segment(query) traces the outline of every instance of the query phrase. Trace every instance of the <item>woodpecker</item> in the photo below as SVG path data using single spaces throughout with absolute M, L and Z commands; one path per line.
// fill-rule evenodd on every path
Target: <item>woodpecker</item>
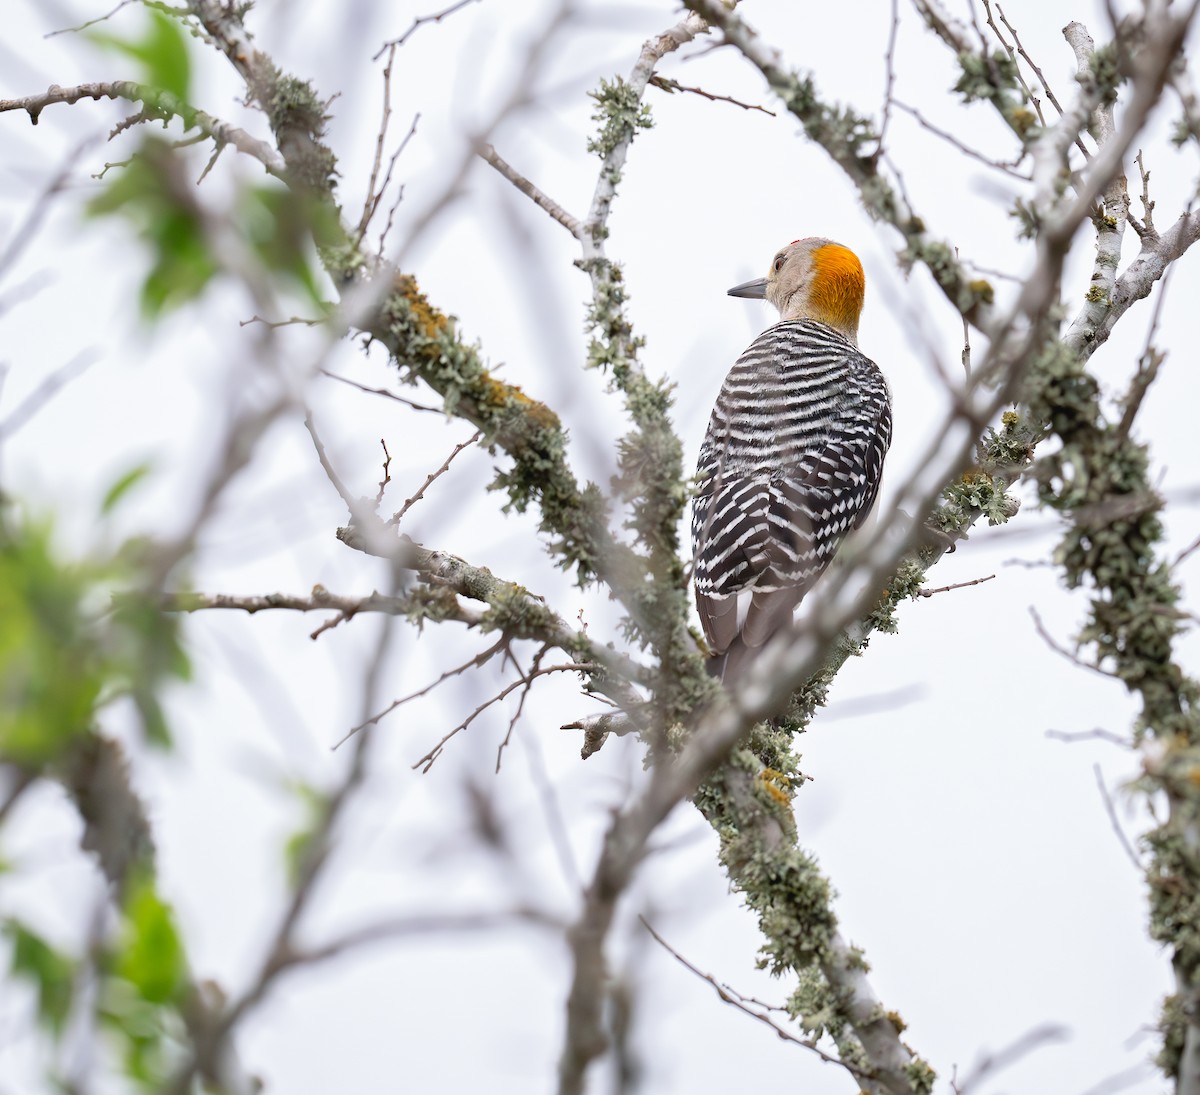
M 790 622 L 794 609 L 825 570 L 847 534 L 864 523 L 876 500 L 892 426 L 889 389 L 879 367 L 857 350 L 857 331 L 866 285 L 860 260 L 850 249 L 821 237 L 794 241 L 774 255 L 768 276 L 729 289 L 730 296 L 765 299 L 778 309 L 781 319 L 757 337 L 729 370 L 714 407 L 699 456 L 692 520 L 697 607 L 711 654 L 710 671 L 728 681 L 771 636 Z

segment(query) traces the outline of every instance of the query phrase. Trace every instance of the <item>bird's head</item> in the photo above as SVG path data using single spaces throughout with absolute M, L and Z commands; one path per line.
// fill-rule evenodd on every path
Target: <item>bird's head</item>
M 774 257 L 767 277 L 744 283 L 729 290 L 729 295 L 765 299 L 776 306 L 783 320 L 811 319 L 825 324 L 839 331 L 856 344 L 857 329 L 865 295 L 865 280 L 862 266 L 857 256 L 846 247 L 824 238 L 807 238 L 795 241 L 780 250 Z

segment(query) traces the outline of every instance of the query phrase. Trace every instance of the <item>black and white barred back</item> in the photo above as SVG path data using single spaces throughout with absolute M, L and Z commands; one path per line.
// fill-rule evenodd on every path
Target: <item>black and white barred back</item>
M 846 534 L 864 522 L 876 499 L 892 427 L 889 391 L 881 371 L 844 336 L 818 321 L 783 321 L 763 332 L 730 368 L 714 408 L 698 461 L 699 492 L 693 504 L 696 603 L 712 653 L 725 655 L 736 642 L 750 648 L 760 647 L 782 625 L 829 564 Z M 753 594 L 739 627 L 738 594 Z

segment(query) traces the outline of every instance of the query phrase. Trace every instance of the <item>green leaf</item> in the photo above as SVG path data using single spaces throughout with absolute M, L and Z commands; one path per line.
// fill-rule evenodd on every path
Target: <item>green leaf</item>
M 142 64 L 141 82 L 171 93 L 184 102 L 188 101 L 190 85 L 190 62 L 187 49 L 187 40 L 179 21 L 153 9 L 149 14 L 149 24 L 145 36 L 139 41 L 120 37 L 101 31 L 89 32 L 88 37 L 96 44 L 137 60 Z
M 160 138 L 147 137 L 139 151 L 86 208 L 90 216 L 121 214 L 134 224 L 140 237 L 150 248 L 154 262 L 142 287 L 140 300 L 143 317 L 152 320 L 165 311 L 197 298 L 220 269 L 209 243 L 209 232 L 205 214 L 195 198 L 193 182 L 185 176 L 186 162 Z
M 313 261 L 316 255 L 313 239 L 322 237 L 329 212 L 327 205 L 298 190 L 294 190 L 276 183 L 268 183 L 261 186 L 249 187 L 239 197 L 238 215 L 244 234 L 265 268 L 294 282 L 311 303 L 322 306 L 321 294 Z
M 74 736 L 88 732 L 104 681 L 103 661 L 83 620 L 81 602 L 89 587 L 89 576 L 79 568 L 60 565 L 52 554 L 49 527 L 32 525 L 0 531 L 0 756 L 36 768 L 54 758 Z
M 299 829 L 290 836 L 284 846 L 285 866 L 290 884 L 294 887 L 299 884 L 302 872 L 314 838 L 327 819 L 329 806 L 328 794 L 308 784 L 300 782 L 294 788 L 301 805 L 304 819 Z
M 106 493 L 101 505 L 101 515 L 108 515 L 132 488 L 147 476 L 151 470 L 151 464 L 143 463 L 132 468 L 119 477 Z
M 185 953 L 175 925 L 172 909 L 155 892 L 152 877 L 145 876 L 131 880 L 125 904 L 125 923 L 119 948 L 115 958 L 114 972 L 135 987 L 139 996 L 150 1003 L 161 1004 L 177 1001 L 185 985 L 187 973 Z
M 10 940 L 12 945 L 11 971 L 16 976 L 32 983 L 37 994 L 38 1019 L 57 1037 L 61 1032 L 70 1008 L 75 967 L 73 960 L 55 949 L 40 936 L 16 919 L 6 919 L 0 925 L 0 932 Z

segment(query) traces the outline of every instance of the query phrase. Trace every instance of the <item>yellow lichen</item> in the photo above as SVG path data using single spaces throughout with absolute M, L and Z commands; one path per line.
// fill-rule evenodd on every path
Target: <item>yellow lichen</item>
M 766 793 L 769 798 L 782 808 L 790 808 L 790 797 L 789 793 L 791 782 L 787 775 L 773 768 L 764 768 L 756 778 L 756 783 L 759 789 Z
M 1037 124 L 1036 114 L 1027 109 L 1022 107 L 1013 110 L 1010 116 L 1010 121 L 1017 134 L 1023 138 L 1029 130 Z
M 977 279 L 969 282 L 967 287 L 974 297 L 978 300 L 986 304 L 992 304 L 994 300 L 994 289 L 986 279 Z
M 561 425 L 559 417 L 545 404 L 526 395 L 519 386 L 507 384 L 484 372 L 480 379 L 482 390 L 479 399 L 480 404 L 499 409 L 514 406 L 520 407 L 522 411 L 540 427 L 550 429 L 559 429 Z
M 414 321 L 423 337 L 434 339 L 449 330 L 449 321 L 447 317 L 432 306 L 418 287 L 415 278 L 407 274 L 397 274 L 393 282 L 393 291 L 401 295 L 408 304 Z

